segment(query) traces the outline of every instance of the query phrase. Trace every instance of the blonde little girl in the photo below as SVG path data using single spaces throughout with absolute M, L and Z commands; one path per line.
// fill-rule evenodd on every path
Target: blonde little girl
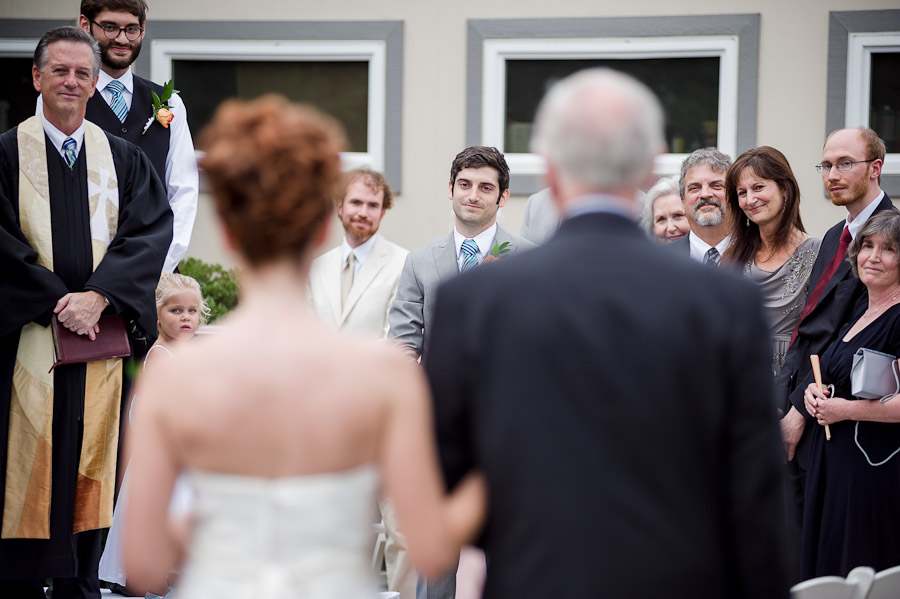
M 155 363 L 172 358 L 170 349 L 194 336 L 200 323 L 205 323 L 209 310 L 203 298 L 199 284 L 193 278 L 183 275 L 164 272 L 156 290 L 156 295 L 158 338 L 144 358 L 143 370 L 153 369 Z M 128 473 L 126 469 L 114 511 L 113 520 L 99 566 L 99 578 L 112 584 L 113 588 L 125 594 L 134 595 L 134 589 L 127 589 L 121 554 L 121 537 L 124 518 L 124 507 L 127 501 Z M 177 484 L 173 493 L 170 508 L 171 512 L 184 513 L 190 501 L 190 490 L 183 484 Z M 170 590 L 166 581 L 162 579 L 157 587 L 147 590 L 145 597 L 151 599 L 168 595 Z M 128 411 L 129 425 L 134 404 L 138 399 L 134 396 Z

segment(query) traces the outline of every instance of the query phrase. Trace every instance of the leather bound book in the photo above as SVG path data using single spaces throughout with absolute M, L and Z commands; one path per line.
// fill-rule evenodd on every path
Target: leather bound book
M 102 315 L 98 322 L 100 330 L 93 341 L 86 335 L 79 335 L 65 328 L 54 315 L 51 319 L 51 327 L 54 345 L 54 363 L 51 370 L 57 366 L 115 358 L 124 358 L 131 355 L 130 346 L 124 319 L 121 315 Z

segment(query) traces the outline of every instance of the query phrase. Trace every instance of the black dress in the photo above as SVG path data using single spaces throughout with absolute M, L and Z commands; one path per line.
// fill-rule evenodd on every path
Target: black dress
M 831 441 L 826 441 L 823 425 L 811 424 L 811 449 L 805 496 L 801 557 L 804 578 L 826 575 L 846 576 L 853 567 L 864 565 L 879 570 L 900 564 L 900 455 L 895 456 L 882 466 L 872 467 L 855 441 L 856 421 L 843 421 L 830 425 Z M 900 356 L 900 304 L 892 306 L 881 316 L 847 342 L 841 341 L 848 330 L 863 314 L 867 306 L 862 301 L 838 338 L 821 357 L 823 384 L 835 384 L 835 397 L 851 398 L 850 372 L 854 353 L 862 347 Z M 900 423 L 859 422 L 858 441 L 874 464 L 884 460 L 900 446 Z

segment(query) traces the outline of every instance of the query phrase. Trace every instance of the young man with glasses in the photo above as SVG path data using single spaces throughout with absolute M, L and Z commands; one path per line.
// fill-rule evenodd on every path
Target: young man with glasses
M 101 50 L 101 68 L 96 93 L 88 102 L 86 118 L 111 133 L 138 145 L 148 156 L 157 174 L 166 186 L 169 203 L 174 216 L 173 237 L 163 270 L 173 271 L 185 254 L 189 244 L 197 209 L 198 187 L 198 171 L 185 108 L 180 96 L 174 94 L 167 100 L 173 119 L 166 126 L 153 118 L 152 92 L 162 97 L 163 87 L 133 74 L 130 67 L 138 57 L 146 30 L 147 5 L 144 0 L 81 0 L 79 26 L 97 40 Z
M 838 334 L 864 289 L 850 271 L 850 264 L 845 260 L 848 244 L 874 212 L 894 208 L 891 200 L 880 187 L 880 178 L 885 152 L 885 144 L 872 129 L 859 127 L 834 131 L 826 140 L 821 161 L 815 168 L 821 173 L 826 190 L 833 204 L 847 208 L 847 217 L 829 230 L 824 237 L 810 279 L 810 291 L 782 370 L 776 382 L 776 400 L 785 413 L 781 423 L 785 451 L 795 482 L 791 490 L 797 502 L 797 527 L 802 510 L 803 494 L 802 484 L 808 457 L 807 443 L 802 442 L 804 430 L 812 419 L 803 406 L 803 391 L 811 371 L 810 354 L 821 354 Z

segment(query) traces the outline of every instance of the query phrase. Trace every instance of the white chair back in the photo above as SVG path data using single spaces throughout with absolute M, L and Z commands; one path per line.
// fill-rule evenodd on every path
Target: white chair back
M 900 595 L 900 565 L 877 572 L 875 576 L 867 599 L 897 599 Z
M 791 599 L 866 599 L 876 574 L 871 567 L 861 566 L 852 570 L 845 579 L 838 576 L 825 576 L 812 579 L 799 583 L 791 588 Z

